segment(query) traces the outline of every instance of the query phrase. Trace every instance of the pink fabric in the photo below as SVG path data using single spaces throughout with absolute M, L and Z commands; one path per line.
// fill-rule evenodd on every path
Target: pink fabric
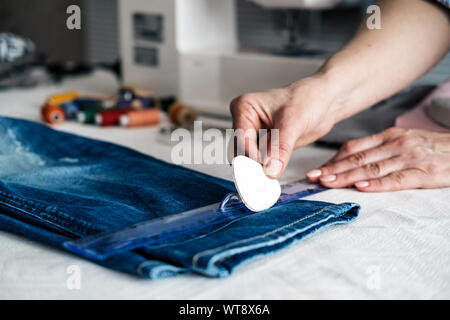
M 440 85 L 415 107 L 415 108 L 396 118 L 395 125 L 396 127 L 416 129 L 421 129 L 433 131 L 444 132 L 450 131 L 450 129 L 440 125 L 429 118 L 426 111 L 432 100 L 437 97 L 446 97 L 450 98 L 450 79 Z

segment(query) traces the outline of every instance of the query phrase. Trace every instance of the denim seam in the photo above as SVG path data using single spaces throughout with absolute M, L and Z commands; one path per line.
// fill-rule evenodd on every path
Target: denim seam
M 0 195 L 4 196 L 8 202 L 13 202 L 20 203 L 21 206 L 29 206 L 29 208 L 34 209 L 34 207 L 39 207 L 37 208 L 44 209 L 49 208 L 53 211 L 57 211 L 56 207 L 51 206 L 49 205 L 45 205 L 41 203 L 34 201 L 23 199 L 15 195 L 1 191 L 0 190 Z
M 33 217 L 45 223 L 57 228 L 57 229 L 61 229 L 71 234 L 75 234 L 72 230 L 68 229 L 67 229 L 63 226 L 62 226 L 57 223 L 50 221 L 45 220 L 41 218 L 40 217 L 30 213 L 22 208 L 18 207 L 15 206 L 9 203 L 4 202 L 0 200 L 0 205 L 2 204 L 5 206 L 7 206 L 13 209 L 21 212 L 25 214 Z
M 349 212 L 346 212 L 340 215 L 336 216 L 335 216 L 331 214 L 326 217 L 325 218 L 320 220 L 301 229 L 293 231 L 293 232 L 285 234 L 284 239 L 285 241 L 286 239 L 287 238 L 291 238 L 291 236 L 294 236 L 311 228 L 311 227 L 315 227 L 317 225 L 325 222 L 332 218 L 339 218 L 342 216 L 347 214 Z M 238 254 L 246 251 L 247 250 L 242 250 L 244 251 L 238 252 L 233 252 L 233 254 L 229 255 L 215 261 L 213 262 L 216 263 L 220 263 L 230 258 L 236 254 L 237 253 Z M 261 244 L 266 244 L 272 241 L 262 242 Z M 245 247 L 241 247 L 242 249 L 250 247 L 251 245 Z M 335 222 L 339 224 L 339 221 Z M 231 252 L 234 249 L 230 249 Z M 279 236 L 276 240 L 280 238 Z M 213 260 L 214 258 L 210 259 Z
M 324 219 L 316 222 L 303 228 L 290 233 L 285 234 L 280 241 L 281 236 L 275 239 L 262 242 L 258 244 L 249 245 L 244 247 L 232 249 L 224 251 L 220 254 L 230 253 L 229 255 L 216 260 L 214 258 L 218 256 L 214 254 L 208 262 L 206 270 L 213 268 L 213 270 L 217 270 L 219 276 L 229 273 L 226 271 L 224 272 L 220 266 L 221 263 L 237 254 L 243 253 L 252 250 L 261 248 L 263 245 L 267 245 L 278 244 L 282 242 L 292 238 L 299 234 L 328 220 L 334 217 L 333 215 L 329 215 Z M 327 225 L 332 225 L 340 223 L 339 221 L 334 221 Z M 334 218 L 338 218 L 345 214 L 340 215 Z M 241 248 L 243 250 L 237 250 Z M 311 236 L 311 234 L 308 235 Z
M 211 254 L 214 255 L 217 251 L 228 248 L 240 243 L 247 242 L 257 239 L 264 238 L 271 235 L 281 231 L 287 228 L 291 227 L 296 224 L 311 218 L 319 214 L 333 206 L 327 206 L 312 214 L 302 218 L 293 222 L 289 224 L 268 232 L 264 234 L 245 239 L 243 239 L 218 247 L 211 249 L 206 250 L 198 253 L 193 257 L 192 262 L 194 269 L 196 269 L 198 260 L 203 256 L 207 254 Z
M 153 245 L 149 245 L 145 248 L 152 249 L 161 249 L 161 248 L 173 246 L 180 245 L 193 241 L 198 240 L 211 235 L 213 233 L 221 230 L 227 227 L 237 221 L 240 221 L 252 215 L 241 217 L 240 218 L 230 221 L 222 225 L 207 233 L 197 235 L 197 236 L 182 241 L 166 243 L 154 246 Z
M 2 204 L 8 205 L 14 209 L 19 210 L 26 214 L 31 216 L 41 221 L 64 229 L 69 232 L 79 235 L 84 233 L 86 231 L 98 231 L 85 221 L 77 220 L 54 207 L 45 205 L 34 201 L 25 200 L 17 196 L 0 191 L 0 195 L 6 201 Z M 58 213 L 57 217 L 51 215 L 44 211 L 49 207 L 53 213 Z

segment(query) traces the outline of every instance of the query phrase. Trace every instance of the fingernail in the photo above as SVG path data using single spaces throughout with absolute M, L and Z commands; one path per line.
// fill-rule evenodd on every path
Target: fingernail
M 268 176 L 273 178 L 277 178 L 282 168 L 282 162 L 276 159 L 268 159 L 265 164 L 264 167 L 264 173 Z
M 367 187 L 369 184 L 369 182 L 367 181 L 362 181 L 355 183 L 355 186 L 361 188 Z
M 335 180 L 336 180 L 336 175 L 327 175 L 323 177 L 322 176 L 321 181 L 327 182 L 331 182 Z
M 312 171 L 307 172 L 307 176 L 313 178 L 321 176 L 322 173 L 320 169 L 313 169 L 315 170 L 310 170 Z

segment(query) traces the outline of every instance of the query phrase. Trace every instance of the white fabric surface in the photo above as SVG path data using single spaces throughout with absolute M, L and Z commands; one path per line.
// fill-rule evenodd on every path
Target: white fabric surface
M 299 299 L 332 298 L 337 299 L 394 298 L 407 299 L 450 298 L 450 188 L 435 190 L 420 190 L 372 194 L 358 192 L 352 189 L 332 190 L 309 197 L 313 199 L 339 203 L 347 201 L 360 203 L 362 209 L 358 218 L 350 224 L 331 226 L 283 250 L 245 263 L 239 267 L 231 277 L 222 279 L 208 279 L 194 274 L 159 280 L 142 279 L 101 267 L 60 250 L 5 232 L 0 232 L 0 298 L 63 299 L 198 299 Z M 68 79 L 60 86 L 46 86 L 23 90 L 9 90 L 0 92 L 0 115 L 11 116 L 40 121 L 39 108 L 47 95 L 67 89 L 78 89 L 85 93 L 113 93 L 117 87 L 115 79 L 107 72 L 96 72 L 93 76 Z M 131 147 L 170 162 L 170 145 L 161 143 L 157 128 L 126 129 L 118 128 L 101 128 L 66 122 L 58 129 Z M 332 151 L 311 147 L 307 147 L 295 152 L 287 171 L 281 182 L 287 182 L 304 176 L 305 172 L 323 163 L 332 155 Z M 231 169 L 226 165 L 195 165 L 190 168 L 231 180 Z M 73 265 L 79 266 L 81 273 L 81 289 L 69 290 L 66 283 L 69 278 L 66 268 Z

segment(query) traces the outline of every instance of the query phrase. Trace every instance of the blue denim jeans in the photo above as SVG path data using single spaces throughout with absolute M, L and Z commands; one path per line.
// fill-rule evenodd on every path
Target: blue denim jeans
M 37 123 L 12 118 L 0 117 L 0 229 L 20 234 L 26 237 L 49 244 L 63 250 L 62 242 L 102 232 L 118 230 L 126 226 L 151 219 L 181 212 L 221 201 L 226 194 L 235 190 L 232 182 L 207 175 L 161 161 L 128 148 L 57 131 Z M 358 215 L 359 206 L 351 203 L 336 204 L 314 201 L 297 200 L 265 211 L 242 217 L 226 224 L 212 227 L 156 245 L 149 245 L 96 262 L 106 267 L 149 278 L 161 278 L 187 272 L 193 272 L 212 277 L 228 276 L 238 264 L 252 257 L 278 250 L 326 225 L 351 221 Z

